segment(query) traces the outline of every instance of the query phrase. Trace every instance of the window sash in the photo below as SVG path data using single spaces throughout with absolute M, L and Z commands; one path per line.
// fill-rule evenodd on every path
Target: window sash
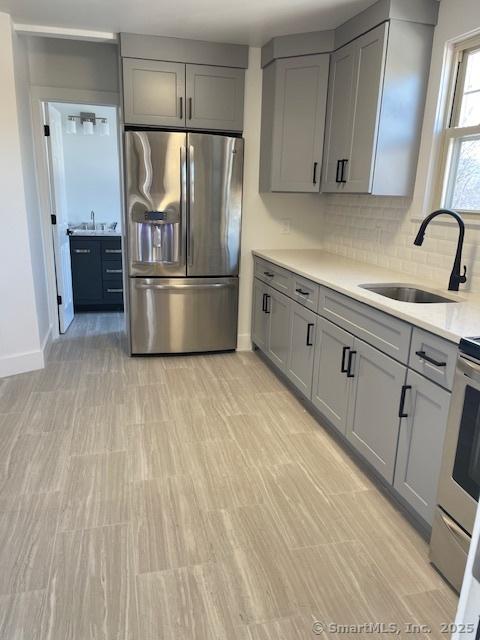
M 456 45 L 455 54 L 450 83 L 451 87 L 450 93 L 449 108 L 446 113 L 446 121 L 442 136 L 441 149 L 439 165 L 437 195 L 435 199 L 437 207 L 446 207 L 451 206 L 458 159 L 461 140 L 476 139 L 480 134 L 480 124 L 467 127 L 459 127 L 460 116 L 466 78 L 466 73 L 469 53 L 480 50 L 480 37 L 475 37 Z M 458 211 L 466 215 L 471 214 L 476 217 L 480 214 L 480 210 L 464 210 L 458 209 Z

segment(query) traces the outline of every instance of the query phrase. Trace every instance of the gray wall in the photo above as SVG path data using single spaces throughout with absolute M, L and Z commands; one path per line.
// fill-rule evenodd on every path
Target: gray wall
M 28 58 L 30 81 L 32 85 L 70 89 L 82 89 L 94 91 L 119 92 L 118 57 L 118 50 L 117 45 L 113 44 L 77 41 L 68 39 L 47 38 L 34 36 L 26 38 L 28 51 Z

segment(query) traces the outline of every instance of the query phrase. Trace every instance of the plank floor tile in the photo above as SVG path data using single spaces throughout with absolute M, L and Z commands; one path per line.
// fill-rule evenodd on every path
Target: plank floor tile
M 458 598 L 428 563 L 428 546 L 396 506 L 254 352 L 177 357 L 129 358 L 124 351 L 123 314 L 78 314 L 66 335 L 51 345 L 46 369 L 0 380 L 0 639 L 13 640 L 305 640 L 314 637 L 313 622 L 355 624 L 367 622 L 430 624 L 432 633 L 415 635 L 420 639 L 441 638 L 439 623 L 452 621 Z M 319 637 L 338 640 L 352 635 L 325 629 Z M 372 634 L 359 634 L 355 638 L 372 638 Z

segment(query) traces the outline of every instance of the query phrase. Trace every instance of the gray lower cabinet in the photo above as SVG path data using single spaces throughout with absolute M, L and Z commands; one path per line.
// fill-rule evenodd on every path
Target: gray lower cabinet
M 288 358 L 290 339 L 290 322 L 291 300 L 281 293 L 267 286 L 267 293 L 265 299 L 265 312 L 268 317 L 267 324 L 267 347 L 266 354 L 282 372 L 286 372 Z
M 316 314 L 310 311 L 298 303 L 291 301 L 291 308 L 289 346 L 289 350 L 286 374 L 294 385 L 307 397 L 311 397 L 312 380 L 316 335 L 316 329 L 318 318 Z
M 353 379 L 347 376 L 347 368 L 350 351 L 353 349 L 354 337 L 349 333 L 324 318 L 318 318 L 317 325 L 315 359 L 312 392 L 311 400 L 323 415 L 342 433 L 346 434 L 347 422 L 348 402 Z
M 244 70 L 242 69 L 214 66 L 186 64 L 186 123 L 188 128 L 192 128 L 228 131 L 243 131 L 244 91 Z
M 185 127 L 185 64 L 179 63 L 123 58 L 123 67 L 124 122 L 128 124 L 180 127 Z
M 407 378 L 404 411 L 405 416 L 401 421 L 394 484 L 395 488 L 426 522 L 432 525 L 436 498 L 437 486 L 450 400 L 450 393 L 414 371 L 409 370 Z
M 261 145 L 260 172 L 260 191 L 309 192 L 318 192 L 320 188 L 326 105 L 327 95 L 329 58 L 328 53 L 275 60 L 263 70 Z
M 351 371 L 353 383 L 348 416 L 347 437 L 351 443 L 363 456 L 390 484 L 393 480 L 400 423 L 398 413 L 401 393 L 408 368 L 355 337 L 353 348 L 353 365 Z
M 267 330 L 267 324 L 268 316 L 265 311 L 265 304 L 268 287 L 256 278 L 254 279 L 252 313 L 252 340 L 255 345 L 262 350 L 266 350 Z

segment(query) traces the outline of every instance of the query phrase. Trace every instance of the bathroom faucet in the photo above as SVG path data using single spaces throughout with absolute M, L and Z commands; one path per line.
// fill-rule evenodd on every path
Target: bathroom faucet
M 95 213 L 92 209 L 91 212 L 91 219 L 93 227 L 94 230 L 96 228 L 95 223 Z
M 426 228 L 433 218 L 444 214 L 452 216 L 458 223 L 459 227 L 459 234 L 457 248 L 454 262 L 449 282 L 448 290 L 453 291 L 459 291 L 459 284 L 464 284 L 467 280 L 466 275 L 467 269 L 465 265 L 463 268 L 463 276 L 461 273 L 461 259 L 465 230 L 464 222 L 460 215 L 454 211 L 447 209 L 439 209 L 428 215 L 423 221 L 420 227 L 414 242 L 415 245 L 420 246 L 423 244 L 424 236 Z

